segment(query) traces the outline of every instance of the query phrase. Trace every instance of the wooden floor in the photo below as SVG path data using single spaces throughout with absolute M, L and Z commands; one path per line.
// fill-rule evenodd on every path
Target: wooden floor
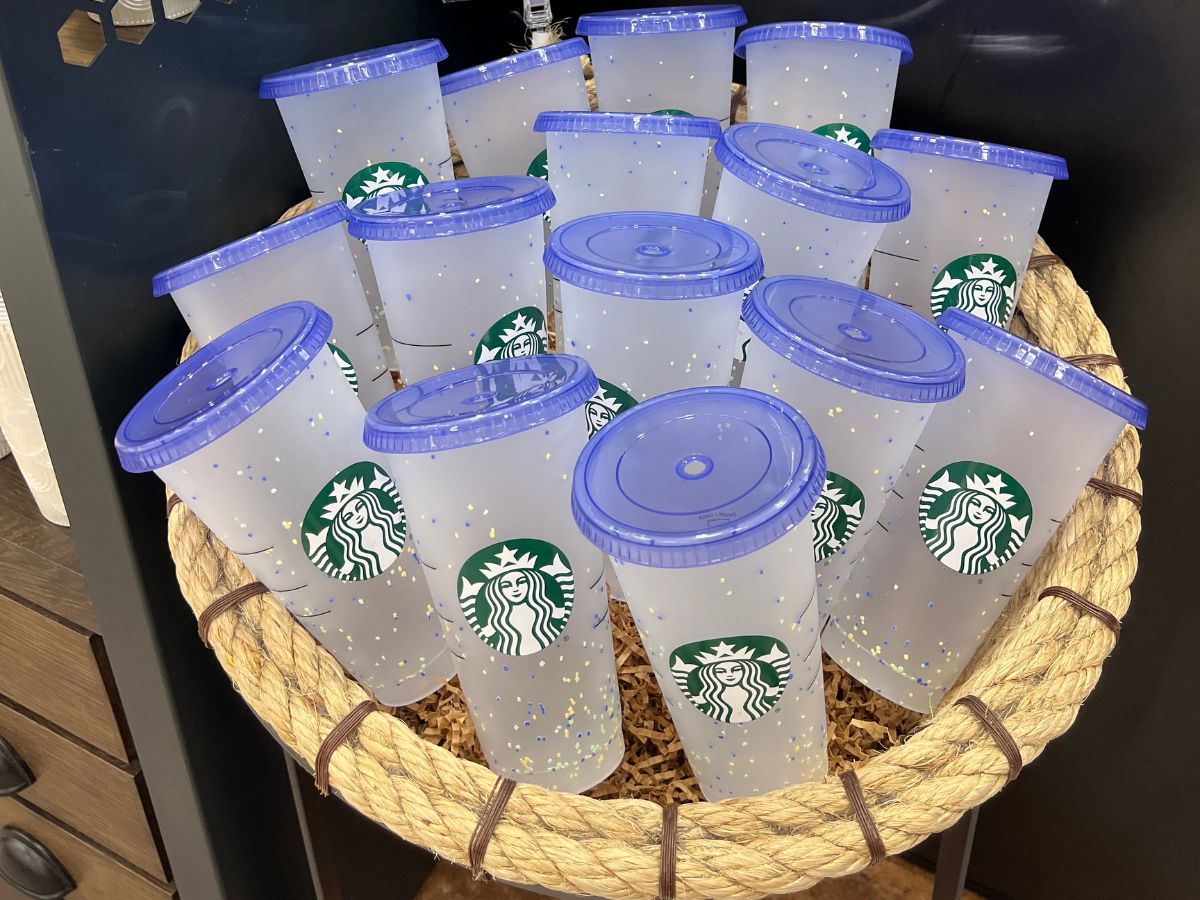
M 824 882 L 806 892 L 780 896 L 782 900 L 789 898 L 803 898 L 807 900 L 929 900 L 934 877 L 923 869 L 898 858 L 892 858 L 878 866 L 852 876 Z M 540 900 L 546 895 L 531 892 L 491 881 L 474 882 L 466 869 L 446 862 L 438 862 L 417 896 L 417 900 Z M 967 890 L 963 896 L 969 900 L 980 900 L 979 896 Z

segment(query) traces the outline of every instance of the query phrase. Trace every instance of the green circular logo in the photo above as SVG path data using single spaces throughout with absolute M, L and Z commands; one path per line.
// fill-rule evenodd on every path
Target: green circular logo
M 332 343 L 327 343 L 328 347 L 334 357 L 341 372 L 353 389 L 356 396 L 359 392 L 359 380 L 354 366 L 348 355 L 339 347 Z
M 523 656 L 537 653 L 551 645 L 566 627 L 572 611 L 575 589 L 573 571 L 565 554 L 550 542 L 527 538 L 495 543 L 473 554 L 462 566 L 459 573 L 459 600 L 470 627 L 479 638 L 500 653 Z
M 864 152 L 870 152 L 871 148 L 870 139 L 866 132 L 854 125 L 841 122 L 834 122 L 814 128 L 812 133 L 829 138 Z
M 548 180 L 548 154 L 547 150 L 543 150 L 536 155 L 528 166 L 526 174 L 529 176 L 536 177 L 544 180 Z
M 679 109 L 667 108 L 654 111 L 651 115 L 664 115 L 688 117 L 692 117 L 694 115 L 689 112 Z
M 407 533 L 406 513 L 395 485 L 385 471 L 373 462 L 363 461 L 347 467 L 332 478 L 316 496 L 307 510 L 302 525 L 302 539 L 307 557 L 326 575 L 344 581 L 359 581 L 371 579 L 390 569 L 404 552 Z
M 532 356 L 547 353 L 548 341 L 544 315 L 538 308 L 529 306 L 507 314 L 487 329 L 473 353 L 475 364 L 492 360 Z
M 1013 557 L 1026 539 L 1032 518 L 1032 502 L 1022 485 L 1004 470 L 989 464 L 971 461 L 959 461 L 940 468 L 928 482 L 920 497 L 918 519 L 922 538 L 934 557 L 949 569 L 963 574 L 980 575 L 1001 567 Z
M 1014 265 L 1002 256 L 991 254 L 972 254 L 955 259 L 943 268 L 933 282 L 930 298 L 932 314 L 936 320 L 947 308 L 958 308 L 1001 327 L 1007 326 L 1015 307 L 1017 278 Z
M 856 532 L 862 520 L 865 498 L 858 486 L 848 479 L 832 471 L 827 471 L 827 477 L 821 494 L 812 509 L 811 515 L 814 531 L 815 561 L 821 561 L 835 554 Z
M 407 163 L 391 161 L 370 165 L 360 170 L 347 181 L 343 193 L 343 202 L 351 209 L 367 199 L 411 187 L 421 186 L 428 183 L 428 178 L 421 170 Z
M 746 635 L 692 642 L 678 647 L 670 654 L 670 666 L 673 677 L 680 690 L 698 710 L 716 721 L 735 724 L 753 721 L 767 713 L 781 697 L 791 676 L 791 662 L 788 647 L 776 638 L 757 635 Z
M 602 379 L 598 379 L 599 387 L 595 394 L 584 404 L 584 410 L 589 438 L 593 436 L 621 412 L 637 404 L 637 400 L 624 390 Z

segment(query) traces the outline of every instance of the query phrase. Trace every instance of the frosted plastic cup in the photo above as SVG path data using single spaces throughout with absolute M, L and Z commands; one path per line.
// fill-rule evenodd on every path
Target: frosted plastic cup
M 890 129 L 876 134 L 873 144 L 877 156 L 905 176 L 913 193 L 913 214 L 903 221 L 887 225 L 872 258 L 870 289 L 935 320 L 949 307 L 957 307 L 1004 328 L 1012 318 L 1052 181 L 1067 178 L 1067 162 L 1058 156 L 980 142 Z
M 890 493 L 880 521 L 887 527 L 873 531 L 823 634 L 824 649 L 859 681 L 896 703 L 929 713 L 961 674 L 1032 565 L 1126 424 L 1144 428 L 1147 408 L 1132 396 L 979 318 L 952 308 L 940 320 L 967 356 L 967 384 L 963 393 L 933 412 L 896 488 Z
M 712 143 L 722 131 L 715 119 L 669 115 L 649 115 L 632 113 L 553 111 L 539 114 L 533 130 L 545 133 L 549 181 L 557 201 L 551 218 L 555 226 L 592 214 L 630 210 L 650 210 L 696 215 L 700 210 L 704 184 L 704 175 Z
M 958 396 L 965 384 L 965 358 L 955 343 L 939 328 L 906 309 L 858 288 L 818 278 L 779 275 L 760 282 L 743 303 L 743 318 L 753 336 L 742 377 L 742 386 L 777 396 L 803 414 L 821 441 L 828 467 L 824 488 L 812 514 L 820 614 L 824 623 L 832 599 L 844 585 L 936 403 Z
M 326 346 L 332 326 L 329 316 L 310 303 L 296 301 L 259 314 L 201 348 L 148 393 L 121 423 L 115 442 L 121 465 L 129 472 L 154 471 L 343 666 L 382 703 L 400 706 L 426 697 L 454 674 L 423 570 L 407 531 L 411 511 L 387 473 L 383 457 L 361 446 L 365 413 Z
M 847 145 L 791 127 L 770 124 L 744 123 L 729 127 L 715 144 L 714 155 L 723 168 L 713 218 L 742 228 L 753 236 L 762 249 L 767 275 L 810 275 L 857 285 L 885 226 L 910 214 L 910 187 L 895 170 Z
M 545 181 L 527 176 L 490 176 L 429 185 L 366 200 L 352 211 L 349 234 L 366 242 L 382 296 L 402 379 L 410 385 L 432 375 L 493 359 L 534 355 L 548 350 L 545 322 L 545 270 L 541 259 L 545 243 L 542 214 L 554 204 L 554 196 Z
M 516 780 L 576 793 L 601 782 L 618 766 L 623 754 L 622 718 L 603 575 L 603 554 L 583 538 L 570 513 L 570 473 L 586 439 L 581 407 L 596 390 L 596 380 L 584 360 L 571 356 L 542 356 L 497 360 L 429 378 L 382 401 L 367 417 L 366 444 L 387 454 L 393 475 L 423 512 L 414 524 L 418 548 L 446 628 L 460 681 L 486 758 L 493 771 Z
M 260 98 L 276 100 L 311 193 L 321 203 L 339 200 L 357 176 L 382 164 L 413 179 L 417 173 L 430 182 L 454 177 L 436 64 L 448 56 L 440 40 L 424 39 L 346 55 L 269 74 L 260 81 Z
M 610 555 L 686 753 L 707 800 L 744 796 L 825 777 L 827 770 L 825 709 L 809 514 L 825 480 L 825 461 L 819 442 L 802 416 L 777 398 L 737 388 L 721 387 L 680 391 L 650 400 L 620 418 L 589 442 L 574 470 L 572 510 L 585 536 Z
M 334 203 L 282 222 L 159 273 L 152 279 L 155 297 L 170 293 L 197 341 L 204 346 L 240 323 L 283 302 L 309 298 L 334 318 L 329 348 L 364 405 L 368 407 L 394 389 L 372 312 L 364 295 L 343 227 L 350 214 L 342 203 Z
M 586 217 L 554 229 L 544 256 L 549 273 L 558 279 L 563 308 L 562 329 L 567 351 L 586 357 L 604 386 L 614 387 L 637 401 L 682 388 L 727 384 L 743 292 L 762 276 L 762 260 L 757 245 L 747 234 L 735 228 L 696 216 L 651 212 L 618 212 Z
M 889 126 L 899 66 L 912 60 L 911 42 L 903 34 L 883 28 L 839 22 L 787 22 L 751 27 L 739 34 L 735 52 L 746 60 L 748 121 L 794 126 L 826 136 L 865 152 L 871 149 L 871 135 Z
M 581 58 L 589 54 L 586 41 L 575 38 L 536 48 L 444 76 L 440 81 L 447 120 L 470 176 L 486 175 L 528 175 L 545 178 L 545 143 L 532 129 L 539 112 L 546 110 L 590 108 Z
M 715 119 L 723 123 L 730 120 L 734 30 L 748 21 L 743 10 L 737 5 L 721 4 L 622 10 L 581 15 L 575 32 L 588 38 L 600 110 L 624 112 L 678 112 Z

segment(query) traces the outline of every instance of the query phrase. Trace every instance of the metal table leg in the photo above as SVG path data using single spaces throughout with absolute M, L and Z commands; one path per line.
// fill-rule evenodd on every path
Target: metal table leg
M 953 827 L 942 833 L 936 864 L 934 885 L 932 892 L 932 900 L 959 900 L 963 893 L 979 811 L 977 806 L 964 815 Z

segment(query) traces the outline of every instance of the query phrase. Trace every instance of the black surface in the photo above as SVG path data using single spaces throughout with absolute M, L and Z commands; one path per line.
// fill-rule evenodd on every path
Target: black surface
M 1200 172 L 1194 160 L 1200 124 L 1194 109 L 1200 5 L 1182 0 L 1089 3 L 833 0 L 826 2 L 746 2 L 752 23 L 809 17 L 860 21 L 897 28 L 912 38 L 916 60 L 902 69 L 894 124 L 1058 152 L 1070 160 L 1072 179 L 1053 188 L 1042 231 L 1055 251 L 1068 260 L 1111 332 L 1134 389 L 1151 408 L 1143 465 L 1147 500 L 1141 570 L 1121 643 L 1073 729 L 983 810 L 970 877 L 1000 895 L 1024 898 L 1191 897 L 1200 873 L 1200 855 L 1193 852 L 1200 822 L 1196 677 L 1191 646 L 1200 629 L 1200 609 L 1188 591 L 1192 516 L 1200 496 L 1187 461 L 1199 437 L 1183 372 L 1197 325 L 1193 240 L 1200 203 Z M 452 53 L 442 72 L 497 57 L 523 38 L 514 0 L 321 2 L 317 0 L 236 0 L 228 6 L 208 0 L 189 24 L 160 23 L 141 47 L 111 43 L 91 69 L 73 69 L 58 62 L 54 33 L 72 2 L 1 0 L 0 53 L 20 109 L 75 330 L 106 440 L 127 408 L 170 366 L 185 329 L 169 301 L 149 298 L 149 276 L 158 269 L 267 223 L 303 194 L 303 182 L 275 109 L 254 95 L 263 72 L 350 50 L 436 34 Z M 190 616 L 176 592 L 164 544 L 160 489 L 154 478 L 119 475 L 113 465 L 145 583 L 154 596 L 165 647 L 183 639 Z M 233 696 L 210 659 L 192 651 L 176 668 L 196 670 L 212 714 L 195 713 L 192 728 L 217 728 Z M 626 4 L 555 2 L 556 17 Z M 233 800 L 244 802 L 246 783 L 232 781 Z M 217 749 L 207 763 L 216 773 L 226 762 Z M 235 755 L 249 738 L 239 736 L 226 750 Z M 39 396 L 53 396 L 53 385 L 34 385 Z

